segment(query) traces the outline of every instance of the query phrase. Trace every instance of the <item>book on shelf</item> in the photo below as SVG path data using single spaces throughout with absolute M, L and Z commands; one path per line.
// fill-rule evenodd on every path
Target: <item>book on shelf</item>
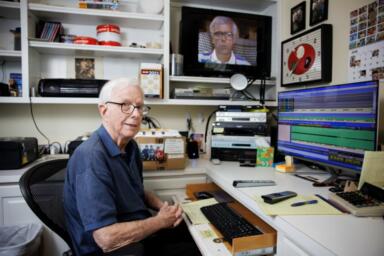
M 38 38 L 45 41 L 54 42 L 58 42 L 60 38 L 60 34 L 62 34 L 63 28 L 61 23 L 60 22 L 48 21 L 39 21 L 36 27 L 36 38 Z
M 92 9 L 97 9 L 114 10 L 118 9 L 119 5 L 119 1 L 117 0 L 97 0 L 99 1 L 93 0 L 79 0 L 78 3 L 79 8 Z

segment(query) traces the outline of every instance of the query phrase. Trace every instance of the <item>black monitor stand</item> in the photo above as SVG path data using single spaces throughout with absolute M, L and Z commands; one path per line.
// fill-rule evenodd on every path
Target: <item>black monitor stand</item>
M 358 181 L 359 179 L 358 175 L 356 174 L 349 174 L 343 173 L 343 171 L 342 170 L 331 167 L 325 167 L 325 170 L 332 175 L 331 176 L 331 177 L 321 182 L 315 182 L 314 181 L 313 186 L 319 186 L 317 187 L 326 186 L 339 186 L 344 180 L 344 182 L 349 180 L 352 181 Z

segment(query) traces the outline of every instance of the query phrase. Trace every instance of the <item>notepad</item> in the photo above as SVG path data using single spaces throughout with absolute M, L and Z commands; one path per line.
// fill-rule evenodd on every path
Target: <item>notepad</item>
M 360 178 L 359 183 L 358 189 L 362 189 L 361 188 L 365 182 L 372 184 L 383 189 L 384 189 L 384 175 L 382 164 L 384 160 L 384 151 L 379 152 L 365 151 L 364 159 Z
M 192 202 L 180 204 L 184 212 L 188 217 L 192 224 L 196 225 L 199 224 L 205 224 L 209 223 L 209 222 L 203 214 L 200 209 L 201 207 L 216 204 L 219 202 L 214 198 L 208 198 L 210 199 L 199 200 Z
M 302 195 L 297 196 L 275 204 L 268 204 L 264 202 L 260 195 L 253 195 L 252 197 L 258 204 L 265 214 L 270 215 L 339 215 L 344 214 L 338 210 L 321 199 L 313 195 L 308 196 Z M 316 200 L 319 202 L 315 204 L 309 204 L 297 207 L 292 207 L 291 204 L 299 202 L 308 201 L 310 200 Z

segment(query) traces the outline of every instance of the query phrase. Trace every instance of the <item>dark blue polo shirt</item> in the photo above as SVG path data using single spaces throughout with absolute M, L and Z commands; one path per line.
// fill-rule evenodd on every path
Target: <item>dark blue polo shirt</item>
M 103 126 L 96 130 L 89 139 L 84 142 L 75 150 L 68 163 L 67 170 L 67 174 L 64 187 L 64 205 L 67 228 L 72 240 L 76 255 L 80 255 L 89 253 L 96 254 L 101 254 L 101 250 L 94 241 L 92 234 L 93 230 L 119 222 L 143 219 L 150 217 L 151 215 L 144 202 L 144 193 L 142 171 L 142 163 L 140 157 L 140 152 L 135 141 L 131 140 L 126 147 L 126 153 L 122 154 L 117 146 Z

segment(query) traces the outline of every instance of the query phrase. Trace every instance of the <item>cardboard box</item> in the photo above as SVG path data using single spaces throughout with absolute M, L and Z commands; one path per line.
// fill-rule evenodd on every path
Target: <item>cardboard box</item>
M 173 170 L 184 169 L 186 165 L 185 144 L 185 138 L 180 136 L 181 137 L 169 136 L 158 137 L 150 136 L 138 136 L 134 138 L 139 145 L 141 152 L 141 156 L 143 160 L 143 166 L 144 170 Z

